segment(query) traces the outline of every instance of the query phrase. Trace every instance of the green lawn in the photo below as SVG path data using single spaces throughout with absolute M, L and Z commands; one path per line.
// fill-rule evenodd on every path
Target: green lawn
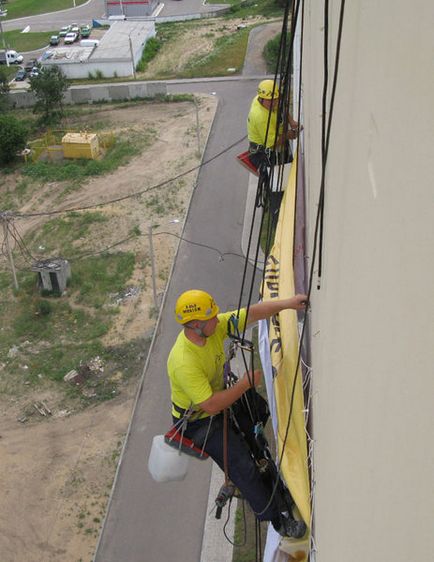
M 74 0 L 10 0 L 3 5 L 3 9 L 7 9 L 7 17 L 4 19 L 8 20 L 27 16 L 52 12 L 74 7 Z M 85 3 L 88 0 L 75 0 L 75 5 L 78 6 Z
M 225 0 L 224 3 L 232 5 L 231 6 L 230 10 L 223 16 L 228 18 L 239 17 L 246 17 L 260 15 L 267 17 L 278 17 L 283 15 L 283 6 L 278 4 L 277 0 Z M 208 0 L 208 4 L 221 3 L 220 0 Z
M 215 43 L 213 51 L 206 57 L 202 56 L 196 59 L 190 60 L 185 70 L 181 73 L 182 77 L 190 78 L 205 76 L 223 76 L 233 74 L 238 74 L 241 72 L 245 56 L 249 34 L 252 27 L 242 29 L 235 34 L 228 36 L 218 38 Z M 228 70 L 229 68 L 234 70 Z
M 13 49 L 19 52 L 33 51 L 45 47 L 49 44 L 49 40 L 51 36 L 57 34 L 58 30 L 42 32 L 35 32 L 23 33 L 18 30 L 4 32 L 4 37 L 8 48 Z

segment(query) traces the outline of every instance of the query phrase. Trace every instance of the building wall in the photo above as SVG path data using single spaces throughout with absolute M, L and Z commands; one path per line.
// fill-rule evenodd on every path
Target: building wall
M 134 17 L 147 16 L 151 15 L 158 4 L 158 0 L 136 0 L 132 1 L 124 0 L 106 0 L 106 16 L 113 16 L 124 15 L 131 18 Z
M 118 77 L 127 77 L 133 75 L 133 68 L 131 60 L 120 60 L 122 61 L 92 62 L 88 61 L 84 63 L 62 63 L 48 62 L 43 65 L 46 66 L 52 66 L 56 65 L 60 67 L 62 71 L 68 79 L 73 79 L 88 78 L 90 73 L 91 74 L 95 75 L 96 72 L 102 72 L 103 77 L 110 78 L 115 76 Z
M 101 101 L 111 101 L 129 99 L 144 98 L 167 94 L 167 83 L 162 82 L 132 82 L 113 84 L 99 84 L 76 86 L 70 87 L 66 92 L 64 96 L 64 104 L 85 103 L 91 103 Z M 25 107 L 31 107 L 36 103 L 36 99 L 33 93 L 28 91 L 10 91 L 9 96 L 13 105 L 18 108 Z
M 315 442 L 315 510 L 316 562 L 350 562 L 430 560 L 434 549 L 433 517 L 434 497 L 433 398 L 434 394 L 432 328 L 433 306 L 433 218 L 432 189 L 433 166 L 432 149 L 434 84 L 432 70 L 433 35 L 431 26 L 432 4 L 429 0 L 417 0 L 411 6 L 403 0 L 383 2 L 357 0 L 346 2 L 340 66 L 326 178 L 322 289 L 316 290 L 316 277 L 312 294 L 313 426 Z M 321 108 L 323 69 L 323 3 L 306 1 L 303 61 L 303 77 L 307 204 L 309 214 L 308 255 L 312 256 L 313 234 L 321 175 Z M 330 0 L 330 93 L 340 1 Z

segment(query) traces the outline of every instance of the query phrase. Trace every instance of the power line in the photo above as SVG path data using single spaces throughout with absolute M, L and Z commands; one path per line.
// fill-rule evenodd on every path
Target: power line
M 215 160 L 227 152 L 246 139 L 247 135 L 245 135 L 233 143 L 207 160 L 203 161 L 198 165 L 169 179 L 163 181 L 155 185 L 133 193 L 106 201 L 85 206 L 66 209 L 60 209 L 56 210 L 30 213 L 13 213 L 13 216 L 18 219 L 23 218 L 27 218 L 43 216 L 49 216 L 65 214 L 97 208 L 121 202 L 135 197 L 139 197 L 147 193 L 160 188 L 181 178 L 199 169 Z

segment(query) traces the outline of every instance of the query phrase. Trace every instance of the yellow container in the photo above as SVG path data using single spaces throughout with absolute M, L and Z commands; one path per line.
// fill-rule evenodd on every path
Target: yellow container
M 64 158 L 79 159 L 98 159 L 100 151 L 99 147 L 98 136 L 94 133 L 66 133 L 62 139 Z

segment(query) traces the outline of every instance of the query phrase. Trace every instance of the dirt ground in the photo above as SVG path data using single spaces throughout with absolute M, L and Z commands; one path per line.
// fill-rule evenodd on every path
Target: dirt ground
M 0 397 L 1 432 L 0 437 L 0 480 L 2 484 L 2 501 L 0 505 L 0 562 L 91 562 L 106 507 L 118 458 L 130 417 L 140 372 L 122 385 L 120 394 L 115 398 L 78 413 L 68 410 L 63 397 L 54 383 L 41 384 L 37 390 L 22 386 L 20 392 L 4 394 Z M 132 105 L 121 109 L 109 106 L 92 109 L 92 118 L 108 122 L 115 135 L 127 131 L 139 134 L 152 129 L 153 140 L 147 149 L 111 174 L 90 179 L 80 189 L 65 193 L 64 186 L 52 182 L 31 193 L 21 211 L 46 209 L 48 204 L 61 209 L 92 204 L 139 191 L 182 173 L 199 162 L 197 138 L 195 105 L 190 102 L 168 104 Z M 155 228 L 154 245 L 157 267 L 157 290 L 160 295 L 164 290 L 178 241 L 175 236 L 157 235 L 158 231 L 180 234 L 197 173 L 191 173 L 171 185 L 151 192 L 145 196 L 98 208 L 111 219 L 103 225 L 92 245 L 93 250 L 101 249 L 128 237 L 132 227 L 138 227 L 145 235 L 150 224 L 159 225 Z M 129 286 L 139 288 L 138 293 L 121 302 L 114 328 L 103 338 L 106 345 L 131 341 L 150 334 L 155 323 L 147 236 L 143 235 L 116 248 L 125 251 L 134 251 L 139 258 Z M 199 96 L 200 147 L 202 151 L 216 108 L 216 101 L 214 97 Z M 42 401 L 50 407 L 51 416 L 33 415 L 25 424 L 19 421 L 24 405 Z M 18 224 L 22 236 L 41 225 L 46 219 L 37 217 Z M 11 190 L 17 178 L 11 175 L 1 189 Z M 1 269 L 8 267 L 2 257 Z M 143 458 L 144 471 L 148 460 Z M 82 122 L 89 122 L 89 115 Z

